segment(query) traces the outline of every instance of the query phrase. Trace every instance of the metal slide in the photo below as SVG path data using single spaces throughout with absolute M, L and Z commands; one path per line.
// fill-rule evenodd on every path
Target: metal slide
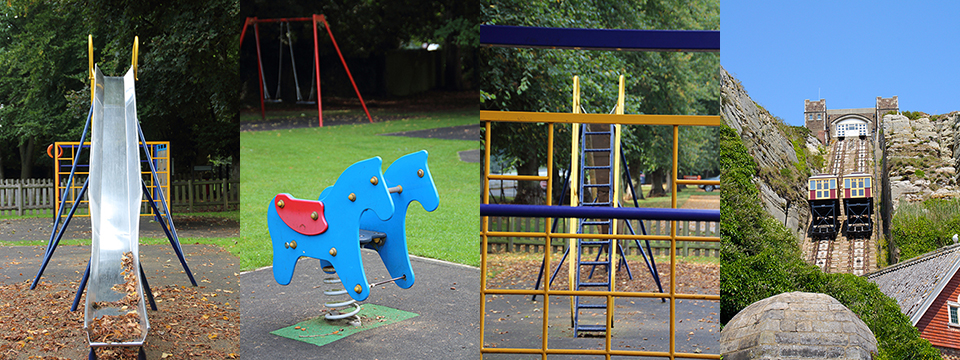
M 122 77 L 105 77 L 97 66 L 95 70 L 95 91 L 93 104 L 89 186 L 89 204 L 92 226 L 90 276 L 84 310 L 84 328 L 91 348 L 101 346 L 142 346 L 149 329 L 145 306 L 143 286 L 139 280 L 140 268 L 138 248 L 139 220 L 142 196 L 141 173 L 138 143 L 138 126 L 133 67 Z

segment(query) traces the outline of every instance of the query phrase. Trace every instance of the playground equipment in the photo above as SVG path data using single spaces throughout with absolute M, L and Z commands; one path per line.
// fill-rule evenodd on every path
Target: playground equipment
M 54 181 L 58 188 L 55 194 L 55 213 L 61 213 L 60 206 L 67 208 L 77 201 L 81 202 L 81 208 L 72 216 L 89 216 L 88 212 L 83 214 L 83 204 L 87 200 L 82 200 L 78 197 L 83 184 L 78 184 L 79 181 L 72 181 L 69 190 L 66 186 L 66 181 L 75 164 L 80 170 L 89 169 L 89 159 L 84 159 L 80 157 L 82 153 L 81 149 L 85 149 L 89 152 L 91 146 L 90 142 L 81 143 L 75 142 L 56 142 L 48 147 L 47 153 L 54 161 Z M 141 172 L 147 189 L 151 198 L 158 198 L 161 192 L 165 194 L 170 194 L 170 146 L 169 141 L 147 141 L 145 148 L 149 153 L 149 160 L 144 157 L 141 161 L 145 168 Z M 148 199 L 143 199 L 143 207 L 140 216 L 152 216 L 156 215 L 147 203 Z M 151 161 L 155 170 L 156 168 L 157 178 L 153 177 L 150 167 L 145 165 L 147 161 Z M 87 173 L 74 174 L 74 180 L 80 180 Z M 60 199 L 61 194 L 65 195 L 64 199 Z
M 677 222 L 686 220 L 719 221 L 719 211 L 677 209 L 677 185 L 719 185 L 719 181 L 678 179 L 679 125 L 716 126 L 722 124 L 719 116 L 661 115 L 623 115 L 622 84 L 616 114 L 582 114 L 579 106 L 578 81 L 575 77 L 573 113 L 542 113 L 502 111 L 481 111 L 480 116 L 485 128 L 484 196 L 480 211 L 482 221 L 481 236 L 481 337 L 484 333 L 488 295 L 540 295 L 544 297 L 542 305 L 542 347 L 538 349 L 481 346 L 481 354 L 492 353 L 540 354 L 544 360 L 550 354 L 642 356 L 677 358 L 697 358 L 720 359 L 720 354 L 684 353 L 675 351 L 677 299 L 720 300 L 719 294 L 680 294 L 676 292 L 676 253 L 678 241 L 719 241 L 719 237 L 678 236 Z M 553 137 L 555 123 L 573 123 L 573 143 L 571 180 L 571 207 L 553 206 L 553 197 L 547 196 L 545 205 L 489 205 L 489 180 L 546 181 L 546 194 L 552 194 L 554 182 L 551 176 L 490 175 L 491 125 L 492 121 L 538 123 L 546 124 L 547 142 L 547 174 L 553 174 Z M 603 50 L 656 51 L 719 51 L 719 31 L 674 31 L 534 28 L 481 25 L 481 43 L 490 46 L 560 48 Z M 603 124 L 668 125 L 673 127 L 673 156 L 671 190 L 671 208 L 624 208 L 617 205 L 618 177 L 618 125 Z M 543 269 L 551 269 L 550 249 L 552 238 L 570 238 L 570 251 L 577 251 L 577 260 L 571 260 L 571 290 L 552 290 L 548 285 L 541 289 L 487 289 L 487 261 L 488 237 L 543 237 L 544 243 Z M 670 310 L 669 351 L 646 351 L 611 347 L 615 297 L 669 299 Z M 614 240 L 670 240 L 670 284 L 667 293 L 619 292 L 614 290 L 613 263 L 619 263 L 613 250 Z M 576 296 L 571 302 L 571 317 L 575 331 L 604 331 L 605 345 L 602 349 L 548 349 L 548 333 L 550 296 Z M 618 234 L 607 229 L 616 229 L 615 219 L 671 220 L 670 236 Z M 547 219 L 543 232 L 513 232 L 489 230 L 489 216 L 543 217 Z M 605 266 L 609 274 L 609 284 L 587 283 L 574 276 L 580 272 L 581 266 Z M 605 308 L 605 321 L 603 325 L 584 326 L 576 323 L 581 308 Z M 580 258 L 580 250 L 586 245 L 605 249 L 609 256 L 603 261 L 585 261 Z M 610 145 L 578 148 L 580 134 L 599 137 Z M 581 219 L 570 224 L 569 233 L 557 233 L 552 225 L 555 217 Z M 606 163 L 584 165 L 581 161 L 586 154 L 603 153 Z M 578 297 L 605 297 L 605 303 L 582 306 Z M 595 233 L 582 233 L 585 226 L 593 226 L 606 230 Z M 604 201 L 602 191 L 614 197 Z M 601 200 L 584 201 L 588 192 L 589 198 Z M 583 290 L 590 287 L 603 290 Z M 592 180 L 582 181 L 585 176 Z
M 84 328 L 90 348 L 89 358 L 96 359 L 95 347 L 109 346 L 139 347 L 139 357 L 144 359 L 143 345 L 150 327 L 146 312 L 146 302 L 150 301 L 151 309 L 157 309 L 139 259 L 138 243 L 139 219 L 143 196 L 167 235 L 170 242 L 192 284 L 196 286 L 192 273 L 186 264 L 163 191 L 152 191 L 142 178 L 140 152 L 143 148 L 150 170 L 151 184 L 161 184 L 150 147 L 140 128 L 136 112 L 135 82 L 137 77 L 138 38 L 134 40 L 132 67 L 121 77 L 105 77 L 93 61 L 92 34 L 88 39 L 89 43 L 91 94 L 91 106 L 85 126 L 72 157 L 70 174 L 60 196 L 52 234 L 41 266 L 31 286 L 35 288 L 83 197 L 87 193 L 92 227 L 91 257 L 70 311 L 75 311 L 89 279 L 84 311 Z M 88 175 L 82 187 L 74 196 L 69 212 L 64 219 L 62 212 L 68 200 L 68 191 L 72 191 L 78 168 L 84 166 L 77 162 L 85 146 L 90 148 Z M 84 139 L 89 128 L 91 133 L 91 141 L 85 144 Z M 57 159 L 63 153 L 58 145 Z
M 366 300 L 372 287 L 392 281 L 402 288 L 410 288 L 415 280 L 407 249 L 405 228 L 408 206 L 416 200 L 428 211 L 434 211 L 439 205 L 439 196 L 427 163 L 427 151 L 419 151 L 402 157 L 393 162 L 385 173 L 381 172 L 382 160 L 378 157 L 357 162 L 346 169 L 332 186 L 325 188 L 317 201 L 296 199 L 288 194 L 278 194 L 268 207 L 268 226 L 274 251 L 273 262 L 275 280 L 282 285 L 289 285 L 299 257 L 319 258 L 323 272 L 339 275 L 339 279 L 330 277 L 323 280 L 327 284 L 343 283 L 346 289 L 323 292 L 328 296 L 350 295 L 351 299 L 340 303 L 327 302 L 325 306 L 336 309 L 352 306 L 353 310 L 336 314 L 328 312 L 325 317 L 329 319 L 339 319 L 353 316 L 359 312 L 360 306 L 356 302 Z M 372 249 L 378 252 L 392 279 L 378 283 L 368 283 L 360 254 L 361 247 Z
M 368 118 L 372 124 L 372 118 L 359 91 L 350 71 L 332 33 L 331 27 L 323 15 L 314 14 L 310 17 L 265 19 L 259 19 L 255 17 L 250 17 L 245 20 L 240 40 L 242 45 L 248 26 L 253 25 L 255 37 L 261 97 L 261 115 L 265 121 L 265 102 L 280 102 L 280 79 L 282 72 L 284 35 L 290 51 L 291 62 L 297 93 L 297 103 L 304 104 L 316 103 L 318 110 L 318 126 L 323 127 L 319 69 L 319 54 L 317 24 L 322 23 L 329 36 Z M 292 38 L 290 34 L 290 22 L 304 22 L 306 21 L 312 22 L 313 33 L 314 62 L 311 89 L 311 94 L 306 101 L 302 98 L 293 51 Z M 260 44 L 259 27 L 260 23 L 280 23 L 280 38 L 277 86 L 275 96 L 271 97 L 267 87 L 263 69 Z M 316 99 L 313 100 L 314 83 L 316 85 L 315 89 Z M 286 24 L 286 32 L 282 31 Z
M 571 169 L 577 169 L 567 176 L 562 193 L 570 189 L 571 206 L 601 207 L 614 208 L 622 207 L 620 200 L 620 172 L 621 164 L 627 169 L 624 173 L 631 192 L 635 193 L 620 140 L 621 124 L 582 124 L 574 123 L 571 138 Z M 547 286 L 553 282 L 571 250 L 575 251 L 576 257 L 569 265 L 569 283 L 572 291 L 595 287 L 615 292 L 615 279 L 617 271 L 613 271 L 613 263 L 617 264 L 616 269 L 625 268 L 629 279 L 633 279 L 631 270 L 620 242 L 608 239 L 573 239 L 563 255 Z M 607 309 L 606 302 L 593 297 L 573 296 L 571 303 L 571 325 L 577 334 L 584 332 L 602 332 L 608 330 L 604 324 L 584 324 L 580 318 L 581 310 L 590 309 Z M 613 235 L 617 232 L 619 218 L 580 218 L 569 224 L 569 233 L 584 234 L 588 233 Z M 659 291 L 664 293 L 648 239 L 645 251 L 638 238 L 634 240 Z M 618 101 L 611 114 L 623 115 L 624 101 L 624 75 L 619 76 Z M 579 77 L 575 76 L 573 80 L 573 114 L 583 113 L 580 104 Z M 597 266 L 604 268 L 606 279 L 599 281 L 591 281 Z M 584 260 L 584 249 L 595 250 L 597 255 L 594 260 Z M 535 288 L 539 289 L 546 262 L 542 261 Z M 579 270 L 587 266 L 591 267 L 589 276 L 585 280 Z M 636 235 L 630 221 L 623 222 L 632 235 Z M 642 220 L 639 224 L 642 234 L 647 235 Z M 576 183 L 577 187 L 569 187 L 570 182 Z M 558 220 L 554 218 L 554 232 Z M 639 207 L 635 197 L 634 206 Z M 617 253 L 612 251 L 616 245 Z M 537 300 L 535 294 L 531 300 Z

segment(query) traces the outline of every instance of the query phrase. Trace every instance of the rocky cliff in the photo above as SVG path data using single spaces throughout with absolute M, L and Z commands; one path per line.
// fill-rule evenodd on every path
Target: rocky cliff
M 902 115 L 886 115 L 883 119 L 883 134 L 886 145 L 887 167 L 884 172 L 889 176 L 892 200 L 894 208 L 902 201 L 918 201 L 930 198 L 954 198 L 960 196 L 960 188 L 957 183 L 957 171 L 960 155 L 955 149 L 955 144 L 960 143 L 960 110 L 946 114 L 921 117 L 913 121 Z
M 786 127 L 782 122 L 752 100 L 740 82 L 731 76 L 726 70 L 721 68 L 721 114 L 725 124 L 736 130 L 746 147 L 761 169 L 754 181 L 760 190 L 763 203 L 767 211 L 774 218 L 785 224 L 787 228 L 796 233 L 799 238 L 803 238 L 808 221 L 809 209 L 803 195 L 805 191 L 803 187 L 807 174 L 800 174 L 797 168 L 800 161 L 793 143 L 785 132 Z M 810 150 L 819 151 L 816 140 L 808 136 L 804 147 Z

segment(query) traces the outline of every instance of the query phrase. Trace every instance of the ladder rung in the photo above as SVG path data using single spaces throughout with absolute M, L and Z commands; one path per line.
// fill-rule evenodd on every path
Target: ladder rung
M 587 135 L 611 135 L 611 132 L 609 131 L 585 131 L 584 134 Z
M 610 202 L 594 202 L 592 203 L 582 203 L 579 205 L 584 206 L 609 206 L 613 204 Z
M 605 240 L 601 241 L 581 241 L 580 244 L 581 246 L 586 245 L 608 245 L 610 244 L 609 240 Z
M 580 219 L 583 220 L 579 223 L 582 225 L 593 225 L 604 224 L 608 224 L 612 221 L 608 220 L 604 220 L 592 221 L 584 220 Z
M 585 304 L 581 303 L 576 305 L 578 309 L 583 309 L 587 308 L 592 309 L 606 309 L 606 303 L 600 304 Z
M 608 187 L 611 185 L 608 183 L 604 184 L 583 184 L 584 187 Z
M 582 168 L 586 170 L 601 169 L 609 169 L 612 167 L 608 166 L 585 166 Z
M 592 149 L 583 149 L 583 151 L 588 152 L 609 152 L 612 150 L 609 148 L 594 148 Z
M 576 329 L 578 331 L 606 331 L 606 326 L 604 325 L 578 325 Z
M 597 265 L 606 266 L 610 266 L 609 261 L 581 261 L 579 265 L 582 266 Z

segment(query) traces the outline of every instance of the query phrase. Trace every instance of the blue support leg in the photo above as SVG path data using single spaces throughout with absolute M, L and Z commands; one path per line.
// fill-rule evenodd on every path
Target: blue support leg
M 49 244 L 39 270 L 35 278 L 30 287 L 31 291 L 35 288 L 53 255 L 53 254 L 61 239 L 65 230 L 73 216 L 80 201 L 75 201 L 70 210 L 64 222 L 63 226 L 56 230 L 54 236 L 52 236 L 50 244 Z M 85 181 L 83 186 L 78 194 L 77 199 L 81 198 L 86 192 L 88 185 L 88 181 Z
M 570 171 L 569 173 L 569 169 L 565 177 L 564 184 L 563 188 L 561 192 L 561 199 L 557 199 L 557 205 L 561 205 L 559 204 L 562 203 L 562 194 L 566 193 L 568 189 L 569 185 Z M 535 290 L 539 289 L 544 272 L 545 260 L 541 262 L 540 272 L 539 270 L 538 275 L 535 287 Z M 558 221 L 559 218 L 553 218 L 552 232 L 556 232 Z M 562 266 L 563 262 L 570 250 L 566 249 L 557 269 L 559 270 L 560 266 Z M 547 285 L 547 288 L 552 283 L 553 279 L 556 275 L 556 271 L 554 274 Z M 537 295 L 533 294 L 531 300 L 531 301 L 535 301 Z M 549 255 L 550 249 L 544 249 Z
M 151 310 L 157 311 L 157 308 L 153 294 L 148 282 L 145 274 L 141 265 L 140 270 L 140 276 L 143 283 L 145 293 L 150 304 Z
M 193 275 L 186 262 L 175 231 L 173 233 L 168 229 L 165 221 L 160 221 L 159 223 L 167 236 L 184 270 L 193 286 L 197 286 L 197 282 L 195 280 Z M 149 193 L 145 183 L 142 182 L 142 186 L 144 191 L 144 194 L 147 198 L 149 203 L 155 214 L 159 214 L 159 211 L 153 198 Z M 168 218 L 170 215 L 168 212 L 167 214 Z
M 70 311 L 76 311 L 85 288 L 88 279 L 90 274 L 90 264 L 89 262 L 83 275 L 72 305 Z

